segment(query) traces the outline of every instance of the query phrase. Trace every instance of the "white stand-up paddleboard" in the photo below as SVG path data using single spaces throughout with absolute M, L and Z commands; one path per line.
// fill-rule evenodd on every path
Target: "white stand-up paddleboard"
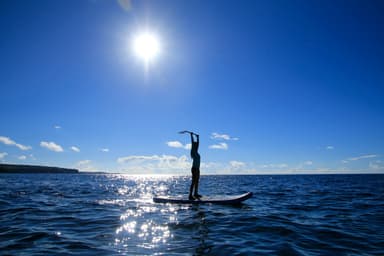
M 184 204 L 239 204 L 244 201 L 252 197 L 252 192 L 248 192 L 246 193 L 241 195 L 231 196 L 203 196 L 202 198 L 194 200 L 189 200 L 188 198 L 182 197 L 171 197 L 167 196 L 161 197 L 154 197 L 153 200 L 156 203 L 163 203 Z

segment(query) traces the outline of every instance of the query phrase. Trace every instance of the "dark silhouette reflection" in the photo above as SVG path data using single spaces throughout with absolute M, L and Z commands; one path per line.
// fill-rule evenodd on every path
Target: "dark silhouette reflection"
M 213 246 L 208 243 L 207 242 L 209 233 L 208 222 L 207 224 L 205 213 L 203 209 L 198 205 L 195 205 L 191 207 L 194 212 L 193 219 L 195 221 L 196 225 L 196 232 L 192 238 L 198 242 L 198 246 L 195 249 L 195 254 L 193 255 L 206 255 L 210 253 Z

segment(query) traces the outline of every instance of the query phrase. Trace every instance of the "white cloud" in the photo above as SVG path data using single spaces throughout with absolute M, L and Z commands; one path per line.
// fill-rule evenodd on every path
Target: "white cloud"
M 76 164 L 81 165 L 85 165 L 91 163 L 91 160 L 83 160 L 81 161 L 80 161 Z
M 27 146 L 17 143 L 8 137 L 2 136 L 0 136 L 0 142 L 4 143 L 6 145 L 15 146 L 19 148 L 21 150 L 29 150 L 32 148 L 29 146 Z
M 80 149 L 78 147 L 74 146 L 73 145 L 70 149 L 75 152 L 80 152 Z
M 327 146 L 326 149 L 329 150 L 333 150 L 334 148 L 334 146 Z
M 308 170 L 309 166 L 312 166 L 313 164 L 313 162 L 309 160 L 308 161 L 302 162 L 298 164 L 296 168 L 293 168 L 293 170 L 297 171 Z
M 211 134 L 211 139 L 218 140 L 238 140 L 238 138 L 231 137 L 230 135 L 224 134 L 220 134 L 215 132 Z
M 231 161 L 229 162 L 231 169 L 235 169 L 235 170 L 243 168 L 246 166 L 246 163 L 239 161 Z
M 101 148 L 100 151 L 103 152 L 108 152 L 111 151 L 107 148 Z
M 372 154 L 370 155 L 364 155 L 356 157 L 350 158 L 347 160 L 354 161 L 355 161 L 368 158 L 374 158 L 378 156 L 373 154 Z
M 58 125 L 55 125 L 54 128 L 57 129 L 61 129 L 62 127 Z
M 216 140 L 234 141 L 238 140 L 238 138 L 232 137 L 230 135 L 226 134 L 221 134 L 214 132 L 211 135 L 211 139 Z M 227 150 L 228 148 L 228 144 L 224 142 L 219 142 L 221 143 L 210 145 L 209 148 L 212 149 L 216 149 Z
M 288 165 L 284 163 L 280 164 L 265 164 L 256 166 L 254 163 L 249 162 L 245 162 L 233 160 L 226 163 L 224 162 L 203 162 L 201 165 L 201 172 L 207 174 L 274 174 L 289 173 L 293 171 L 288 168 Z
M 3 152 L 1 153 L 0 154 L 0 159 L 1 159 L 5 158 L 8 154 L 9 153 Z
M 347 163 L 351 161 L 357 161 L 363 159 L 374 158 L 378 157 L 378 155 L 372 154 L 368 155 L 363 155 L 355 157 L 352 157 L 345 160 L 342 160 L 343 163 Z
M 169 147 L 179 148 L 183 148 L 183 144 L 181 142 L 177 141 L 170 141 L 166 143 Z
M 75 168 L 83 171 L 92 171 L 96 169 L 92 166 L 92 161 L 87 159 L 88 160 L 82 160 L 78 162 L 75 164 Z
M 369 168 L 376 171 L 384 170 L 384 165 L 381 164 L 383 163 L 379 160 L 372 162 L 369 163 Z
M 277 163 L 257 164 L 250 162 L 243 162 L 234 160 L 227 163 L 220 162 L 208 163 L 202 163 L 201 168 L 201 172 L 207 174 L 253 174 L 264 175 L 287 174 L 301 174 L 338 173 L 352 173 L 352 170 L 330 169 L 322 168 L 324 169 L 313 168 L 314 163 L 311 161 L 307 161 L 291 166 L 301 166 L 299 167 L 292 167 L 285 163 Z
M 191 145 L 190 143 L 188 144 L 183 145 L 181 142 L 177 141 L 170 141 L 165 143 L 170 147 L 176 148 L 180 148 L 187 149 L 187 150 L 191 149 Z
M 184 173 L 190 168 L 191 164 L 187 156 L 183 155 L 179 157 L 171 155 L 153 155 L 149 156 L 143 155 L 132 155 L 118 158 L 117 161 L 120 164 L 123 171 L 133 173 Z
M 42 141 L 40 144 L 40 146 L 49 150 L 56 152 L 62 152 L 64 151 L 62 147 L 59 145 L 53 142 L 48 142 Z
M 26 160 L 27 157 L 24 155 L 20 156 L 17 158 L 20 160 Z
M 314 162 L 310 160 L 295 163 L 272 163 L 258 164 L 251 162 L 244 162 L 236 160 L 233 160 L 228 162 L 201 162 L 201 174 L 264 174 L 268 175 L 275 174 L 314 174 L 349 173 L 361 173 L 362 169 L 349 169 L 342 167 L 330 168 L 324 167 L 318 168 Z M 119 164 L 118 171 L 133 174 L 175 174 L 190 175 L 191 159 L 185 155 L 181 156 L 165 155 L 132 155 L 118 158 L 117 163 Z M 366 170 L 375 173 L 381 173 L 384 169 L 384 165 L 381 161 L 378 160 L 369 162 L 369 169 Z
M 150 156 L 143 156 L 131 155 L 133 156 L 119 157 L 117 160 L 117 162 L 121 164 L 124 163 L 134 161 L 141 161 L 152 160 L 156 160 L 160 157 L 156 155 Z
M 226 143 L 222 142 L 222 143 L 211 145 L 208 147 L 212 149 L 217 149 L 226 150 L 228 149 L 228 145 Z
M 283 169 L 288 167 L 288 165 L 284 163 L 277 164 L 273 164 L 273 163 L 271 164 L 265 164 L 261 166 L 262 168 L 273 169 Z

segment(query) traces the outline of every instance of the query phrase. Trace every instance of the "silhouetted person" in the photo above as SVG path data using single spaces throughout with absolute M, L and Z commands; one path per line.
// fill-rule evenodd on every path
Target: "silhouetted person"
M 200 156 L 198 152 L 199 142 L 199 135 L 192 132 L 189 132 L 191 137 L 191 143 L 192 145 L 190 154 L 193 161 L 191 170 L 192 174 L 192 182 L 190 188 L 189 199 L 191 200 L 198 199 L 202 196 L 198 194 L 198 189 L 200 174 Z M 194 137 L 195 135 L 196 140 L 195 142 Z

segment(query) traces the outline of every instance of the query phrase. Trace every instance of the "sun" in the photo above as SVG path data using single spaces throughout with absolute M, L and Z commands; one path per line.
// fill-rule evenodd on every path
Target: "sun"
M 150 62 L 154 61 L 159 54 L 160 52 L 160 42 L 158 38 L 155 34 L 148 32 L 144 32 L 137 34 L 133 39 L 133 51 L 138 58 L 142 59 L 145 63 L 147 66 Z

